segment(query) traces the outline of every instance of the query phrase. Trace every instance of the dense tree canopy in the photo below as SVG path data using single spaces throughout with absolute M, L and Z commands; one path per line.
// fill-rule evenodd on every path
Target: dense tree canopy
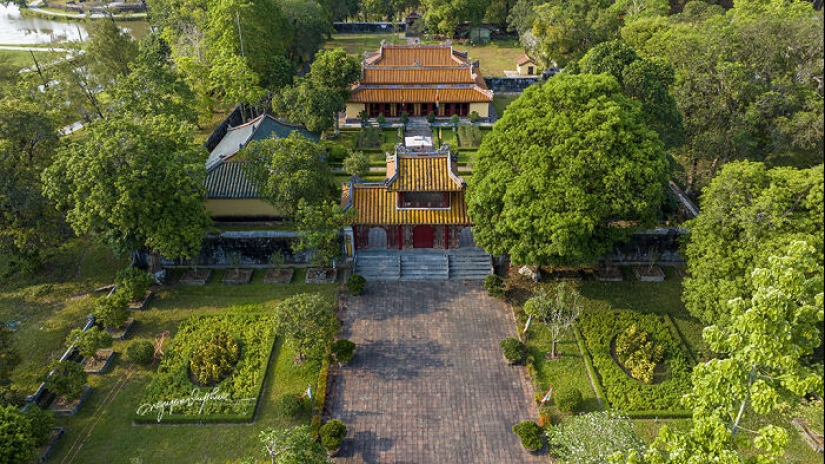
M 643 124 L 639 105 L 623 94 L 617 81 L 611 75 L 558 75 L 543 85 L 530 87 L 510 106 L 480 146 L 473 176 L 468 181 L 468 211 L 473 220 L 476 242 L 492 254 L 508 253 L 514 262 L 534 264 L 568 264 L 592 262 L 611 249 L 615 243 L 628 237 L 637 228 L 653 222 L 663 198 L 663 187 L 669 175 L 669 165 L 657 135 Z
M 823 368 L 821 359 L 813 367 L 804 361 L 822 342 L 821 326 L 823 321 L 823 271 L 821 253 L 804 242 L 795 241 L 767 260 L 767 267 L 755 269 L 752 274 L 752 297 L 732 299 L 728 306 L 732 315 L 725 326 L 712 326 L 705 329 L 703 336 L 713 350 L 723 356 L 697 366 L 692 375 L 693 389 L 687 399 L 693 410 L 693 426 L 690 432 L 681 435 L 665 429 L 647 455 L 648 461 L 654 464 L 688 464 L 696 462 L 747 462 L 736 453 L 737 446 L 765 453 L 764 458 L 782 456 L 788 435 L 784 429 L 772 424 L 746 434 L 739 434 L 745 413 L 769 414 L 783 405 L 797 402 L 798 398 L 809 393 L 823 394 Z
M 671 90 L 684 121 L 687 143 L 677 154 L 686 171 L 684 181 L 689 188 L 703 187 L 721 165 L 735 159 L 766 160 L 799 159 L 804 164 L 812 165 L 823 161 L 823 44 L 822 11 L 815 11 L 805 2 L 770 3 L 754 0 L 742 0 L 728 11 L 699 2 L 687 3 L 683 12 L 666 19 L 648 18 L 626 26 L 622 31 L 625 41 L 644 57 L 654 57 L 668 61 L 675 70 L 675 80 Z
M 252 182 L 257 186 L 262 198 L 271 203 L 277 208 L 284 211 L 290 216 L 294 214 L 301 199 L 308 204 L 320 204 L 323 200 L 332 198 L 333 193 L 331 169 L 325 161 L 326 151 L 321 145 L 312 142 L 294 131 L 289 137 L 252 142 L 244 148 L 242 156 L 250 161 L 247 165 L 247 172 Z
M 613 2 L 609 0 L 553 0 L 535 7 L 536 18 L 533 23 L 532 34 L 539 42 L 537 50 L 547 65 L 554 62 L 564 66 L 581 58 L 587 50 L 597 44 L 617 37 L 620 24 L 618 16 L 610 7 Z
M 37 456 L 37 447 L 46 444 L 54 422 L 51 413 L 44 412 L 35 406 L 30 407 L 27 412 L 23 412 L 17 405 L 0 406 L 0 462 L 10 464 L 27 464 L 33 461 Z
M 681 116 L 677 109 L 675 100 L 669 92 L 669 88 L 674 79 L 674 72 L 669 63 L 655 59 L 642 59 L 630 48 L 619 41 L 611 41 L 599 44 L 590 49 L 580 61 L 568 67 L 568 71 L 594 74 L 609 73 L 617 79 L 627 95 L 642 103 L 642 114 L 646 125 L 657 132 L 667 148 L 680 145 L 683 141 L 683 132 Z
M 43 110 L 42 106 L 23 98 L 10 97 L 0 99 L 0 251 L 29 256 L 37 254 L 40 248 L 55 244 L 62 236 L 63 222 L 48 199 L 42 195 L 41 173 L 51 164 L 58 143 L 57 122 L 53 114 Z
M 422 0 L 421 3 L 425 9 L 423 17 L 429 31 L 433 33 L 443 34 L 449 37 L 453 37 L 457 25 L 465 22 L 469 22 L 475 25 L 480 24 L 485 15 L 489 2 L 486 0 Z
M 683 299 L 689 312 L 707 324 L 724 324 L 728 317 L 727 301 L 737 297 L 750 298 L 752 269 L 765 266 L 768 258 L 791 240 L 804 240 L 812 245 L 822 260 L 823 252 L 822 226 L 823 222 L 823 169 L 821 165 L 810 169 L 777 168 L 769 169 L 762 163 L 737 162 L 725 165 L 703 193 L 700 200 L 701 215 L 686 224 L 691 230 L 684 252 L 692 277 L 684 281 Z
M 169 258 L 188 257 L 199 248 L 204 229 L 210 223 L 204 207 L 203 179 L 205 175 L 202 148 L 192 142 L 190 128 L 157 117 L 145 124 L 123 119 L 102 120 L 88 126 L 85 135 L 61 148 L 54 164 L 43 173 L 44 191 L 67 215 L 67 220 L 77 234 L 91 233 L 119 253 L 149 248 Z
M 274 309 L 277 332 L 293 342 L 302 360 L 308 355 L 317 355 L 319 349 L 324 342 L 331 339 L 337 327 L 337 320 L 332 308 L 332 302 L 320 294 L 303 293 L 291 296 L 278 304 Z

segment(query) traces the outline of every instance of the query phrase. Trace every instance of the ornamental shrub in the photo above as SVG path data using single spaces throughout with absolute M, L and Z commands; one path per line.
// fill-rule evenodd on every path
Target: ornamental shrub
M 555 402 L 556 406 L 563 412 L 574 412 L 581 408 L 583 397 L 581 391 L 575 388 L 571 388 L 569 389 L 561 389 L 556 393 Z
M 283 415 L 289 417 L 295 417 L 305 410 L 307 402 L 302 398 L 294 394 L 286 394 L 279 399 L 278 408 Z
M 333 419 L 321 426 L 319 431 L 322 445 L 328 450 L 335 450 L 340 448 L 342 440 L 347 434 L 347 429 L 344 423 L 337 419 Z
M 214 386 L 231 374 L 240 357 L 241 351 L 237 340 L 223 332 L 215 334 L 195 349 L 189 363 L 190 371 L 196 383 L 202 386 Z
M 502 278 L 499 276 L 494 274 L 490 274 L 485 277 L 484 286 L 490 296 L 498 298 L 502 298 L 504 295 L 504 287 Z
M 664 353 L 664 348 L 658 345 L 654 345 L 647 332 L 640 330 L 637 324 L 633 324 L 617 336 L 616 341 L 616 351 L 619 361 L 629 370 L 632 377 L 647 384 L 651 384 L 653 380 L 653 372 L 656 364 L 662 361 Z
M 354 352 L 356 345 L 351 341 L 347 339 L 339 339 L 333 343 L 332 347 L 332 351 L 336 359 L 340 362 L 348 362 L 352 360 Z
M 151 342 L 144 340 L 139 340 L 130 344 L 126 351 L 126 356 L 129 361 L 136 364 L 147 365 L 153 361 L 154 357 L 154 348 Z
M 376 119 L 376 121 L 379 125 L 379 127 L 381 127 L 387 123 L 386 118 L 383 114 L 379 114 Z
M 522 360 L 526 346 L 516 338 L 511 337 L 502 340 L 500 343 L 504 357 L 509 362 L 515 364 Z
M 134 267 L 127 267 L 116 274 L 115 283 L 117 287 L 116 293 L 123 293 L 128 297 L 130 301 L 135 301 L 143 299 L 147 290 L 154 280 L 152 276 L 144 270 Z
M 468 115 L 469 117 L 470 122 L 475 123 L 481 119 L 481 118 L 478 112 L 477 111 L 473 111 Z
M 543 446 L 543 439 L 542 441 L 543 429 L 533 421 L 522 421 L 512 427 L 512 431 L 520 438 L 522 446 L 529 451 L 535 451 L 541 449 Z
M 120 328 L 129 318 L 128 305 L 131 297 L 124 292 L 116 291 L 108 297 L 102 298 L 96 301 L 96 306 L 93 313 L 97 321 L 106 327 Z
M 356 274 L 352 274 L 348 279 L 346 284 L 348 293 L 353 296 L 357 296 L 362 294 L 366 284 L 366 280 L 363 276 Z
M 432 125 L 435 121 L 436 120 L 436 116 L 435 112 L 431 111 L 427 116 L 426 118 L 428 123 Z

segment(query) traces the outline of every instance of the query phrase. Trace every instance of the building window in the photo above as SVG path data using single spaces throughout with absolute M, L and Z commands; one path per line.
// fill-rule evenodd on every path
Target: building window
M 533 66 L 529 66 L 528 69 L 528 75 L 533 75 L 534 73 L 534 68 Z
M 399 195 L 399 208 L 450 208 L 449 195 L 442 192 L 401 192 Z

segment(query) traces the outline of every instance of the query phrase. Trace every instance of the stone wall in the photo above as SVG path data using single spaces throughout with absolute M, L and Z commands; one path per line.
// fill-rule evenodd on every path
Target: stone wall
M 617 245 L 614 249 L 611 259 L 614 265 L 627 264 L 650 264 L 651 252 L 658 255 L 655 263 L 667 265 L 681 265 L 685 263 L 684 259 L 679 253 L 679 241 L 681 236 L 687 233 L 687 229 L 669 228 L 660 228 L 648 230 L 640 230 L 633 234 L 627 243 Z
M 268 260 L 275 251 L 280 251 L 286 259 L 286 263 L 292 265 L 304 265 L 311 262 L 312 252 L 293 253 L 292 245 L 298 238 L 298 233 L 293 231 L 229 231 L 216 234 L 210 233 L 204 238 L 198 260 L 198 266 L 205 267 L 225 268 L 233 266 L 230 259 L 233 253 L 239 252 L 241 256 L 241 266 L 245 268 L 264 267 L 269 267 Z M 162 257 L 161 261 L 162 267 L 190 267 L 191 263 L 185 260 L 170 260 Z
M 528 87 L 539 81 L 539 77 L 520 77 L 516 78 L 496 77 L 485 77 L 485 82 L 488 88 L 496 92 L 500 92 L 519 93 L 524 91 Z
M 394 24 L 390 22 L 333 22 L 333 28 L 336 33 L 350 33 L 354 34 L 361 33 L 381 33 L 402 32 L 406 32 L 406 24 L 402 22 Z

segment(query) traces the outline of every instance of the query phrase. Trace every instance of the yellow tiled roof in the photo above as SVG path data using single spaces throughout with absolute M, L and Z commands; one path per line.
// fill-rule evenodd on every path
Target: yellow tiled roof
M 388 88 L 384 87 L 378 88 L 365 88 L 357 85 L 349 101 L 356 103 L 427 103 L 436 101 L 436 92 L 438 92 L 438 101 L 442 103 L 467 102 L 492 102 L 492 92 L 482 89 L 477 86 L 473 87 L 449 88 Z
M 453 84 L 460 83 L 471 84 L 476 82 L 474 76 L 469 67 L 424 67 L 420 68 L 414 67 L 410 68 L 388 67 L 368 67 L 364 69 L 363 77 L 360 82 L 362 84 Z
M 398 157 L 398 174 L 387 187 L 389 191 L 411 191 L 434 192 L 459 191 L 463 189 L 460 179 L 456 176 L 452 176 L 448 156 L 434 157 Z
M 426 66 L 454 66 L 458 64 L 464 64 L 468 61 L 454 55 L 451 46 L 431 45 L 386 45 L 381 48 L 378 60 L 370 60 L 370 63 L 376 66 L 411 66 L 415 65 Z
M 471 224 L 472 222 L 467 214 L 467 209 L 464 197 L 464 191 L 456 191 L 450 193 L 451 208 L 438 210 L 416 209 L 410 209 L 400 210 L 396 208 L 398 192 L 388 192 L 383 184 L 353 184 L 352 193 L 352 205 L 356 210 L 356 217 L 352 223 L 357 224 L 379 224 L 392 225 L 415 224 L 444 225 L 454 225 Z

